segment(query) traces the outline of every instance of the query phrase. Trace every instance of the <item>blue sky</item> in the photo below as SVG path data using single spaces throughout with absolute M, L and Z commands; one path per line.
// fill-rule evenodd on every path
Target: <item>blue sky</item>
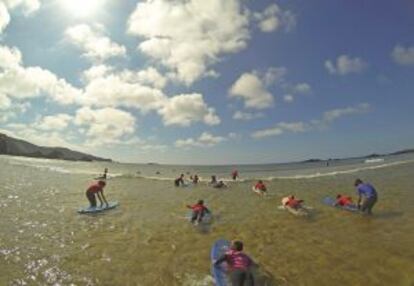
M 0 0 L 0 131 L 41 145 L 67 147 L 126 162 L 151 162 L 193 164 L 225 164 L 282 162 L 314 158 L 329 158 L 362 155 L 374 152 L 387 152 L 413 147 L 414 65 L 414 4 L 410 1 L 354 1 L 182 0 L 173 1 L 57 0 Z

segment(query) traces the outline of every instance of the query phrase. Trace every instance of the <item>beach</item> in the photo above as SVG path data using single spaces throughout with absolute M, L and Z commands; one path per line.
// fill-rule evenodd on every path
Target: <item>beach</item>
M 327 169 L 322 162 L 309 167 L 303 165 L 238 166 L 241 179 L 235 182 L 229 181 L 230 171 L 237 166 L 190 166 L 138 165 L 114 163 L 83 163 L 1 156 L 0 187 L 1 230 L 0 245 L 0 285 L 213 285 L 210 269 L 210 248 L 216 239 L 241 239 L 245 245 L 245 250 L 259 265 L 257 278 L 260 285 L 414 285 L 414 250 L 412 246 L 414 239 L 414 206 L 413 185 L 414 159 L 412 155 L 386 159 L 373 165 L 355 161 L 339 162 Z M 322 204 L 322 198 L 340 193 L 355 196 L 353 181 L 358 177 L 373 184 L 378 189 L 379 199 L 371 218 L 333 208 Z M 76 210 L 88 204 L 85 195 L 86 188 L 104 167 L 108 167 L 110 176 L 105 191 L 108 200 L 121 203 L 116 209 L 97 215 L 79 215 Z M 200 228 L 192 226 L 185 217 L 188 211 L 184 205 L 193 203 L 202 198 L 213 213 L 213 224 Z M 281 198 L 292 193 L 306 202 L 312 208 L 310 217 L 297 217 L 278 208 Z M 201 174 L 202 182 L 198 185 L 184 188 L 173 186 L 172 178 L 186 172 Z M 256 196 L 250 189 L 257 178 L 264 179 L 270 194 L 265 197 Z M 213 171 L 230 186 L 227 190 L 213 189 L 206 184 Z

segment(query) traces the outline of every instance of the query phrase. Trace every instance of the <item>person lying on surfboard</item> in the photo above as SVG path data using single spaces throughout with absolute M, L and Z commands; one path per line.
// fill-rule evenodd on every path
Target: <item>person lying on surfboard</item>
M 262 195 L 266 194 L 267 190 L 266 186 L 265 185 L 262 180 L 259 180 L 254 187 L 255 190 L 260 191 Z
M 335 200 L 334 206 L 339 206 L 343 207 L 346 206 L 353 205 L 352 198 L 348 196 L 343 196 L 345 195 L 338 194 L 336 197 L 336 202 Z
M 194 225 L 195 222 L 200 223 L 205 215 L 205 214 L 210 213 L 210 210 L 204 205 L 204 201 L 203 200 L 199 200 L 196 205 L 187 205 L 187 208 L 192 209 L 191 223 L 193 223 Z
M 227 262 L 230 268 L 230 276 L 232 283 L 231 285 L 237 285 L 254 286 L 254 278 L 250 270 L 250 267 L 255 264 L 252 259 L 243 252 L 243 241 L 232 241 L 230 248 L 225 254 L 214 262 L 214 265 L 218 265 L 223 262 Z
M 103 190 L 106 185 L 105 181 L 100 180 L 96 183 L 95 183 L 88 187 L 86 191 L 86 196 L 90 203 L 90 208 L 96 208 L 97 204 L 96 197 L 97 196 L 100 202 L 100 207 L 104 206 L 103 205 L 103 202 L 105 202 L 107 208 L 109 205 L 104 195 Z
M 296 196 L 291 195 L 282 199 L 282 204 L 283 206 L 292 208 L 296 210 L 303 208 L 302 203 L 304 202 L 303 200 L 299 200 L 294 197 Z

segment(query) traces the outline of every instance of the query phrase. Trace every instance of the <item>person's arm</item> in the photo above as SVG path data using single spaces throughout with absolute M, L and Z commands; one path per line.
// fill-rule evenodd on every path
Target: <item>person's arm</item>
M 214 266 L 217 266 L 223 262 L 227 260 L 227 256 L 225 254 L 223 255 L 218 259 L 214 262 Z
M 101 192 L 100 190 L 100 193 L 104 202 L 105 202 L 107 208 L 108 206 L 109 208 L 109 205 L 104 195 L 103 189 Z M 102 201 L 101 199 L 101 203 L 102 205 Z
M 362 198 L 360 193 L 358 193 L 358 197 L 357 206 L 359 210 L 361 208 L 361 204 Z
M 101 192 L 97 192 L 96 194 L 100 202 L 100 207 L 102 207 L 103 203 L 100 193 Z
M 206 207 L 204 207 L 205 212 L 209 214 L 212 212 Z

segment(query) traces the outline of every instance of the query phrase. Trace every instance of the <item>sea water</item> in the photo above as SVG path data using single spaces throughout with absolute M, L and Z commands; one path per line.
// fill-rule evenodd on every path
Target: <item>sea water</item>
M 354 159 L 325 162 L 261 165 L 223 166 L 183 166 L 72 162 L 4 156 L 0 156 L 0 285 L 212 285 L 209 254 L 211 246 L 217 239 L 241 239 L 244 243 L 246 252 L 259 264 L 258 285 L 414 285 L 414 206 L 413 183 L 414 155 L 386 156 L 383 162 L 364 163 L 364 159 Z M 353 182 L 357 177 L 370 182 L 379 190 L 379 201 L 371 218 L 325 206 L 321 202 L 324 197 L 341 193 L 355 196 Z M 106 168 L 110 170 L 105 193 L 108 200 L 119 201 L 120 207 L 99 215 L 78 215 L 77 209 L 88 204 L 85 195 L 86 187 Z M 187 210 L 185 205 L 204 199 L 215 215 L 210 227 L 200 228 L 190 225 L 185 217 Z M 310 217 L 297 217 L 278 208 L 281 198 L 293 193 L 313 208 Z M 181 175 L 199 174 L 201 181 L 198 185 L 185 188 L 174 188 L 172 179 Z M 270 194 L 262 198 L 250 191 L 256 179 L 264 179 Z M 211 175 L 216 175 L 229 185 L 228 190 L 212 189 L 207 183 Z M 232 169 L 238 169 L 241 178 L 234 182 L 229 178 Z

